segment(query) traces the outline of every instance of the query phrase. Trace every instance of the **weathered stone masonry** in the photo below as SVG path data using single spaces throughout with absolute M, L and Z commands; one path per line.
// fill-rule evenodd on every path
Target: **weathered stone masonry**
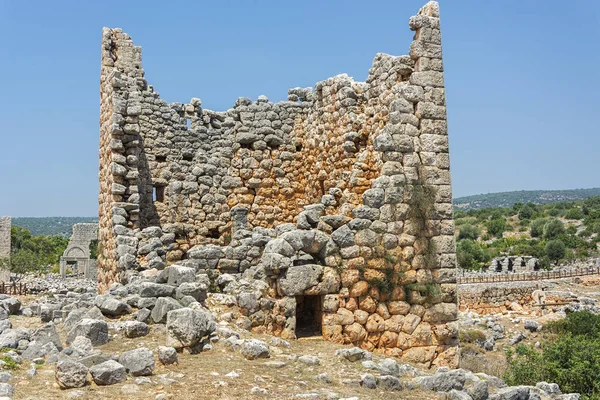
M 0 217 L 0 260 L 5 262 L 10 259 L 11 251 L 11 217 L 5 216 Z M 0 282 L 10 282 L 10 273 L 9 269 L 0 267 Z
M 342 74 L 317 83 L 313 89 L 290 88 L 286 102 L 273 103 L 261 95 L 256 102 L 240 97 L 232 108 L 222 113 L 205 109 L 196 97 L 186 104 L 167 104 L 144 78 L 140 50 L 121 29 L 103 29 L 101 81 L 99 235 L 99 286 L 104 291 L 111 283 L 151 276 L 173 263 L 195 268 L 199 280 L 207 279 L 227 292 L 236 281 L 235 295 L 252 329 L 295 338 L 298 308 L 314 296 L 319 298 L 318 322 L 325 338 L 391 354 L 426 366 L 457 363 L 455 252 L 439 10 L 436 2 L 429 2 L 408 22 L 415 35 L 408 56 L 377 54 L 365 83 Z

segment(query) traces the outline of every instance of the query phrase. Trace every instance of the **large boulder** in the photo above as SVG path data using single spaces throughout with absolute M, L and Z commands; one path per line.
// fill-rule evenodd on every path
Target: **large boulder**
M 81 357 L 87 356 L 93 352 L 93 346 L 91 341 L 89 338 L 81 336 L 77 336 L 71 344 L 70 347 L 73 352 L 77 355 Z
M 106 343 L 109 341 L 108 332 L 108 325 L 105 321 L 89 319 L 82 319 L 67 333 L 67 343 L 69 344 L 73 342 L 77 336 L 83 336 L 88 338 L 92 342 L 93 346 L 98 346 Z
M 132 312 L 131 306 L 122 301 L 121 301 L 110 295 L 97 295 L 94 302 L 95 306 L 99 308 L 102 314 L 110 316 L 118 316 L 128 314 Z
M 149 328 L 147 324 L 143 322 L 137 321 L 125 321 L 123 325 L 123 329 L 125 336 L 129 338 L 133 338 L 145 336 L 149 334 Z
M 164 365 L 168 365 L 173 364 L 178 362 L 178 358 L 176 349 L 172 347 L 164 346 L 158 346 L 157 350 L 158 354 L 159 361 Z
M 17 348 L 20 340 L 28 340 L 30 339 L 29 335 L 29 331 L 23 328 L 16 328 L 14 329 L 6 329 L 0 336 L 0 348 Z
M 307 289 L 318 284 L 323 271 L 323 267 L 315 264 L 306 264 L 308 265 L 293 266 L 287 269 L 278 279 L 278 288 L 282 295 L 287 296 L 291 296 L 302 295 L 306 289 Z
M 21 357 L 26 360 L 32 360 L 40 357 L 44 357 L 49 354 L 54 353 L 58 353 L 58 350 L 55 345 L 51 342 L 44 344 L 35 341 L 31 341 L 25 350 L 21 353 Z
M 339 357 L 344 358 L 352 362 L 360 360 L 369 360 L 372 358 L 372 354 L 369 351 L 361 349 L 357 347 L 351 347 L 353 348 L 338 349 L 335 354 Z
M 488 398 L 491 400 L 529 400 L 530 396 L 530 388 L 526 386 L 517 386 L 513 387 L 508 387 L 499 389 L 499 390 Z
M 434 375 L 415 378 L 415 380 L 422 388 L 433 391 L 437 391 L 448 392 L 453 389 L 458 390 L 462 390 L 467 379 L 467 372 L 461 369 L 453 370 L 449 370 L 445 368 L 439 368 Z
M 57 330 L 55 325 L 51 322 L 34 331 L 34 332 L 31 336 L 31 340 L 39 343 L 43 345 L 47 343 L 53 343 L 58 350 L 62 350 L 62 344 Z
M 240 348 L 240 352 L 245 358 L 249 360 L 253 360 L 259 358 L 269 358 L 270 354 L 269 347 L 267 343 L 263 341 L 255 339 L 251 339 L 247 340 L 244 340 Z
M 167 333 L 167 337 L 166 344 L 175 348 L 193 347 L 199 343 L 203 337 L 207 336 L 216 329 L 216 323 L 211 313 L 207 310 L 201 309 L 181 308 L 168 312 L 166 325 Z
M 171 265 L 163 270 L 160 275 L 159 279 L 165 282 L 170 285 L 177 286 L 183 283 L 195 282 L 196 276 L 195 277 L 196 271 L 194 268 L 177 265 Z
M 157 297 L 169 297 L 173 295 L 176 289 L 173 286 L 151 282 L 142 282 L 139 286 L 139 293 L 140 297 L 144 298 Z
M 12 297 L 8 297 L 10 298 L 5 299 L 0 302 L 0 306 L 3 308 L 11 315 L 18 313 L 21 308 L 21 303 L 19 299 Z
M 110 385 L 118 383 L 125 381 L 127 376 L 125 367 L 121 364 L 113 360 L 109 360 L 104 362 L 97 365 L 92 366 L 89 370 L 92 376 L 92 378 L 97 385 Z
M 85 385 L 87 380 L 88 368 L 84 365 L 78 362 L 68 359 L 66 359 L 57 363 L 55 373 L 55 378 L 60 388 L 67 389 L 81 387 Z
M 197 301 L 202 303 L 206 300 L 207 296 L 207 292 L 208 288 L 204 283 L 196 282 L 184 282 L 179 285 L 176 290 L 176 298 L 181 299 L 186 296 L 191 296 Z
M 129 373 L 134 376 L 144 376 L 151 375 L 155 366 L 155 360 L 152 351 L 147 348 L 143 347 L 122 353 L 119 358 L 119 363 L 123 365 L 127 371 Z
M 174 310 L 182 308 L 181 304 L 176 300 L 172 298 L 168 297 L 161 297 L 157 299 L 156 304 L 153 309 L 151 314 L 152 320 L 156 323 L 165 323 L 167 319 L 168 312 Z

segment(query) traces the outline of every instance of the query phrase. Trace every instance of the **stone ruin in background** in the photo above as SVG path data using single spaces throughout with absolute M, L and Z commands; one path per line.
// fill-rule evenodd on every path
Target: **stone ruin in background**
M 68 265 L 73 267 L 73 273 L 88 279 L 97 280 L 97 264 L 96 260 L 90 259 L 90 248 L 91 242 L 98 239 L 98 224 L 94 223 L 79 223 L 72 226 L 72 233 L 68 245 L 60 259 L 60 273 L 62 277 L 66 277 Z
M 540 270 L 539 260 L 537 258 L 530 256 L 500 256 L 502 257 L 497 257 L 492 260 L 488 269 L 489 272 L 502 273 L 517 273 L 532 272 Z
M 292 338 L 315 328 L 325 339 L 384 352 L 424 366 L 457 364 L 457 299 L 455 275 L 456 262 L 439 10 L 436 2 L 429 2 L 408 22 L 415 35 L 407 56 L 376 54 L 366 82 L 357 82 L 343 74 L 316 83 L 315 87 L 289 89 L 287 101 L 272 103 L 262 95 L 255 101 L 239 97 L 231 109 L 221 112 L 203 109 L 201 99 L 193 98 L 188 104 L 165 102 L 143 76 L 141 49 L 120 29 L 103 29 L 102 38 L 100 143 L 99 250 L 98 284 L 102 292 L 113 283 L 152 278 L 169 263 L 192 267 L 215 288 L 235 280 L 241 282 L 236 299 L 255 331 Z M 261 282 L 259 289 L 244 292 L 245 282 Z
M 2 216 L 4 217 L 0 217 L 0 282 L 10 282 L 10 271 L 8 268 L 4 268 L 2 264 L 10 261 L 11 249 L 11 217 L 7 216 Z

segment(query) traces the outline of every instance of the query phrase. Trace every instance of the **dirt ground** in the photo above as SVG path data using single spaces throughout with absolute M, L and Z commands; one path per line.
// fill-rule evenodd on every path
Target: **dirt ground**
M 54 380 L 54 364 L 42 365 L 33 377 L 26 375 L 29 364 L 24 362 L 18 370 L 12 371 L 13 377 L 11 383 L 15 385 L 15 399 L 42 399 L 46 400 L 76 398 L 81 399 L 154 399 L 157 394 L 165 394 L 170 399 L 185 400 L 190 399 L 289 399 L 298 394 L 317 393 L 323 400 L 331 393 L 337 393 L 340 398 L 356 396 L 361 399 L 386 400 L 391 398 L 414 399 L 439 399 L 435 393 L 416 390 L 393 392 L 376 389 L 367 389 L 341 382 L 349 379 L 358 382 L 361 375 L 370 371 L 362 367 L 359 361 L 353 363 L 335 356 L 335 351 L 343 346 L 314 337 L 291 341 L 291 348 L 271 347 L 271 358 L 249 361 L 217 342 L 212 350 L 195 355 L 179 354 L 179 365 L 163 366 L 156 359 L 156 367 L 149 383 L 136 384 L 136 378 L 129 376 L 125 382 L 110 386 L 98 386 L 90 381 L 84 388 L 61 390 Z M 97 348 L 107 354 L 117 354 L 138 347 L 147 347 L 154 351 L 165 342 L 165 325 L 152 325 L 149 336 L 131 339 L 125 338 L 110 329 L 111 342 Z M 43 325 L 38 317 L 10 316 L 14 327 L 36 328 Z M 322 360 L 319 366 L 308 366 L 294 360 L 304 354 L 317 356 Z M 315 380 L 314 376 L 321 373 L 327 373 L 333 383 L 324 383 Z M 248 334 L 242 338 L 256 338 L 268 341 L 268 336 Z M 273 361 L 284 361 L 286 365 L 279 368 L 267 365 Z M 266 389 L 266 394 L 254 394 L 250 391 L 255 387 Z M 66 335 L 58 324 L 63 343 Z M 240 376 L 236 377 L 225 376 L 233 371 Z M 25 304 L 32 299 L 21 298 Z M 375 361 L 384 357 L 374 355 Z

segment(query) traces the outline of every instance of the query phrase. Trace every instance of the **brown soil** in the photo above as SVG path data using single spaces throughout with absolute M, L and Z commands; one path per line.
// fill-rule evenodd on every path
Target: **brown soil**
M 15 399 L 42 399 L 46 400 L 71 398 L 84 399 L 153 399 L 157 394 L 164 393 L 171 399 L 289 399 L 300 393 L 318 393 L 321 398 L 327 398 L 328 393 L 338 393 L 341 398 L 357 396 L 361 399 L 386 400 L 391 398 L 414 399 L 440 399 L 435 393 L 418 390 L 391 392 L 378 389 L 372 390 L 342 384 L 343 379 L 359 380 L 361 374 L 371 372 L 362 367 L 360 362 L 352 363 L 335 356 L 335 350 L 344 346 L 324 341 L 320 338 L 314 337 L 290 342 L 291 348 L 271 347 L 271 358 L 250 361 L 243 358 L 239 353 L 231 351 L 219 342 L 214 345 L 213 350 L 194 355 L 179 353 L 179 365 L 163 366 L 156 359 L 156 367 L 150 384 L 135 385 L 135 377 L 130 377 L 123 383 L 101 387 L 90 381 L 84 388 L 61 390 L 55 382 L 53 365 L 41 365 L 34 377 L 27 376 L 28 363 L 24 362 L 18 370 L 12 371 L 13 377 L 11 383 L 15 385 Z M 99 347 L 105 354 L 116 354 L 138 347 L 147 347 L 154 350 L 165 342 L 165 329 L 163 325 L 152 325 L 150 334 L 146 337 L 127 339 L 118 334 L 113 335 L 109 343 Z M 33 328 L 43 325 L 38 317 L 10 316 L 13 326 Z M 322 360 L 319 366 L 308 366 L 296 361 L 296 357 L 305 354 L 316 355 Z M 315 381 L 313 376 L 326 372 L 334 382 L 328 384 Z M 281 368 L 264 365 L 269 361 L 283 361 L 288 364 Z M 266 389 L 269 394 L 251 394 L 251 389 L 256 386 Z M 268 340 L 267 336 L 248 334 L 245 336 Z M 232 378 L 224 376 L 234 370 L 240 377 Z M 162 376 L 176 380 L 171 384 L 164 381 Z M 60 332 L 64 342 L 65 333 Z M 375 360 L 382 358 L 374 355 Z

